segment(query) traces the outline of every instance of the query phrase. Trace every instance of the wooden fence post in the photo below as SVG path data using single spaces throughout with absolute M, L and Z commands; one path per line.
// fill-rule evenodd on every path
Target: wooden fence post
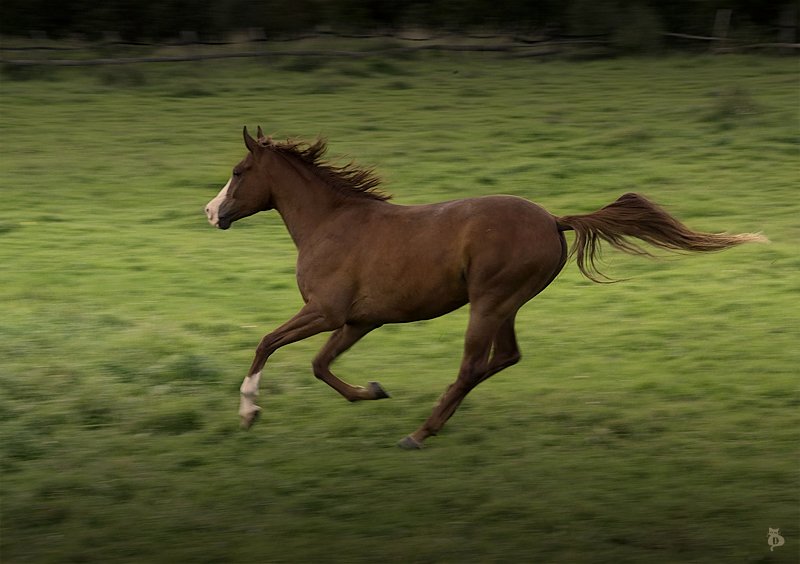
M 712 52 L 721 52 L 725 51 L 728 43 L 727 41 L 732 11 L 731 9 L 718 9 L 715 15 L 715 19 L 713 29 L 712 36 L 719 39 L 712 48 Z
M 796 32 L 798 21 L 797 7 L 795 3 L 790 4 L 785 4 L 782 8 L 779 17 L 779 43 L 790 44 L 794 44 L 797 36 Z M 785 54 L 791 53 L 793 49 L 785 48 L 780 51 Z

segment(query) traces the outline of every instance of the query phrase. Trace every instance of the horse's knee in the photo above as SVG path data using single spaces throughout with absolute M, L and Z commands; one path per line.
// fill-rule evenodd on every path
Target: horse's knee
M 270 348 L 271 342 L 268 335 L 262 338 L 256 348 L 256 356 L 268 356 L 270 352 Z
M 324 359 L 316 358 L 312 361 L 312 372 L 316 378 L 322 380 L 327 373 L 328 363 L 323 360 Z

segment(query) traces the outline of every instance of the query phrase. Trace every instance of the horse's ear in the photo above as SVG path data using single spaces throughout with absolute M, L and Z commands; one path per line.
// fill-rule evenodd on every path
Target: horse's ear
M 260 125 L 258 126 L 257 127 L 257 139 L 259 142 L 264 140 L 264 134 Z
M 245 125 L 243 129 L 243 134 L 244 142 L 247 148 L 250 153 L 255 153 L 259 146 L 258 142 L 250 136 Z

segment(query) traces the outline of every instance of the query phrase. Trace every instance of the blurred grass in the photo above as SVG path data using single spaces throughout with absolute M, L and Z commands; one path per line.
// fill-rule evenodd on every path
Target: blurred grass
M 421 55 L 412 58 L 245 61 L 78 69 L 45 69 L 2 76 L 0 252 L 0 442 L 2 450 L 2 560 L 6 562 L 373 562 L 792 562 L 798 552 L 798 265 L 798 71 L 792 59 L 679 57 L 582 62 L 514 60 L 485 55 Z M 629 189 L 645 192 L 698 230 L 763 231 L 773 242 L 709 256 L 650 261 L 608 253 L 609 274 L 631 280 L 611 286 L 592 286 L 571 267 L 518 316 L 523 362 L 475 390 L 440 436 L 420 453 L 401 452 L 393 442 L 417 426 L 456 373 L 466 312 L 424 323 L 383 327 L 338 362 L 335 371 L 356 384 L 377 378 L 394 394 L 391 401 L 349 405 L 312 377 L 309 364 L 324 335 L 283 349 L 271 359 L 263 386 L 264 417 L 249 434 L 237 430 L 238 387 L 259 337 L 298 309 L 292 244 L 276 214 L 260 214 L 221 234 L 206 224 L 201 207 L 216 193 L 243 152 L 239 133 L 244 123 L 284 136 L 328 136 L 333 151 L 379 167 L 398 203 L 419 203 L 487 193 L 518 193 L 559 214 L 593 211 Z M 767 527 L 780 527 L 787 545 L 768 552 Z

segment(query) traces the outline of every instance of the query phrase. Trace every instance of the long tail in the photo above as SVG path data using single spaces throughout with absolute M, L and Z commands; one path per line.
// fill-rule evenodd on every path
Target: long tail
M 577 236 L 569 256 L 575 255 L 578 268 L 586 277 L 595 282 L 611 281 L 597 269 L 596 262 L 600 242 L 604 241 L 624 252 L 636 255 L 651 255 L 647 251 L 628 239 L 635 238 L 657 247 L 675 251 L 709 252 L 722 250 L 748 242 L 766 242 L 767 238 L 759 234 L 713 234 L 692 231 L 658 205 L 635 193 L 627 193 L 612 203 L 595 212 L 583 215 L 572 215 L 555 218 L 561 231 L 574 230 Z

